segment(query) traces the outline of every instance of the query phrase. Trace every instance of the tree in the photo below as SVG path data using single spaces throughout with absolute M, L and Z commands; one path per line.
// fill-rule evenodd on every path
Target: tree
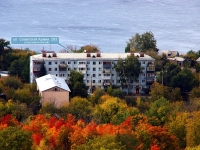
M 88 95 L 87 91 L 88 89 L 88 88 L 84 82 L 83 79 L 84 77 L 82 73 L 74 71 L 75 70 L 71 70 L 70 73 L 70 77 L 68 81 L 68 85 L 71 91 L 70 96 L 71 98 L 76 96 L 85 97 L 85 99 Z
M 89 101 L 94 105 L 99 104 L 100 101 L 99 101 L 101 97 L 101 96 L 105 95 L 105 91 L 104 90 L 100 88 L 96 88 L 94 92 L 93 91 L 92 95 L 89 96 Z
M 79 119 L 82 119 L 87 122 L 91 121 L 91 120 L 92 104 L 93 103 L 91 103 L 85 98 L 77 97 L 73 97 L 75 98 L 72 98 L 69 104 L 69 109 L 71 114 L 76 117 L 77 121 Z
M 41 77 L 47 74 L 46 68 L 44 64 L 44 62 L 43 62 L 40 68 L 40 70 L 38 76 Z
M 17 77 L 21 78 L 22 81 L 28 83 L 29 81 L 29 76 L 30 78 L 29 74 L 30 70 L 29 64 L 30 60 L 29 62 L 30 55 L 27 55 L 27 56 L 19 58 L 20 59 L 15 60 L 12 62 L 11 63 L 11 64 L 8 70 L 10 75 L 15 76 L 19 76 Z
M 117 63 L 114 64 L 114 67 L 116 71 L 119 75 L 121 83 L 122 88 L 123 87 L 127 87 L 128 91 L 129 94 L 130 92 L 130 88 L 131 88 L 130 86 L 132 82 L 133 84 L 133 81 L 137 81 L 137 80 L 139 76 L 142 72 L 142 68 L 140 63 L 137 57 L 133 56 L 126 56 L 128 57 L 124 59 L 126 60 L 120 59 L 119 59 Z
M 145 32 L 144 34 L 140 35 L 137 33 L 130 39 L 129 38 L 129 42 L 127 42 L 126 52 L 128 52 L 130 48 L 130 51 L 143 52 L 145 52 L 149 50 L 155 50 L 153 51 L 158 52 L 159 49 L 157 49 L 156 44 L 156 39 L 155 41 L 154 36 L 152 32 Z
M 151 120 L 152 118 L 150 117 L 157 117 L 154 119 L 158 119 L 158 120 L 161 124 L 159 125 L 165 125 L 163 124 L 167 121 L 169 113 L 170 107 L 170 102 L 166 99 L 162 97 L 162 98 L 159 99 L 154 102 L 151 103 L 149 111 L 147 112 L 147 116 L 148 116 L 150 121 L 154 126 L 154 122 L 151 122 L 155 120 Z
M 179 87 L 182 93 L 183 92 L 189 92 L 191 91 L 193 87 L 197 87 L 199 85 L 199 81 L 197 77 L 192 73 L 190 69 L 185 68 L 175 76 L 173 76 L 170 83 L 172 87 Z
M 93 119 L 98 123 L 108 123 L 119 124 L 123 122 L 124 120 L 130 116 L 134 115 L 138 113 L 139 113 L 138 109 L 133 107 L 128 107 L 126 103 L 120 99 L 115 97 L 112 97 L 108 95 L 105 95 L 101 97 L 101 103 L 95 106 L 93 113 Z
M 0 42 L 0 69 L 2 69 L 2 56 L 4 55 L 5 51 L 5 48 L 9 49 L 6 51 L 7 52 L 11 50 L 11 49 L 9 45 L 10 45 L 10 42 L 5 40 L 6 39 L 2 39 L 1 37 Z
M 200 143 L 200 121 L 199 114 L 200 116 L 200 111 L 195 112 L 191 113 L 187 120 L 186 129 L 186 142 L 187 146 L 192 147 L 198 146 Z
M 86 143 L 78 146 L 74 149 L 80 150 L 87 149 L 93 150 L 91 149 L 98 150 L 112 150 L 110 149 L 119 150 L 124 150 L 126 149 L 125 146 L 122 145 L 121 142 L 117 141 L 116 135 L 103 135 L 105 136 L 100 136 L 90 140 Z
M 168 98 L 170 95 L 169 88 L 157 82 L 154 82 L 151 87 L 150 89 L 150 93 L 149 93 L 151 97 L 151 101 L 153 102 L 161 98 L 162 97 Z
M 12 150 L 18 150 L 16 149 L 24 150 L 31 149 L 32 147 L 32 145 L 31 132 L 26 131 L 21 129 L 18 127 L 7 127 L 6 129 L 0 130 L 0 149 L 5 150 L 7 149 Z

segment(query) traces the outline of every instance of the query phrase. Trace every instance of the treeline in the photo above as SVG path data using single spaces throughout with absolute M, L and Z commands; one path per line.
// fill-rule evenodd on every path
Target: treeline
M 17 77 L 9 77 L 0 80 L 0 87 L 6 87 L 14 92 L 8 101 L 1 100 L 0 105 L 0 149 L 10 149 L 15 147 L 17 149 L 58 149 L 64 150 L 77 149 L 134 149 L 166 149 L 170 150 L 185 149 L 197 149 L 200 144 L 199 136 L 200 130 L 200 121 L 199 117 L 200 113 L 199 93 L 200 88 L 194 88 L 191 92 L 190 101 L 185 101 L 181 100 L 181 95 L 172 92 L 167 87 L 155 82 L 151 88 L 150 97 L 139 97 L 125 96 L 123 99 L 116 96 L 111 96 L 115 90 L 109 87 L 107 91 L 100 89 L 96 89 L 93 94 L 85 98 L 75 96 L 70 99 L 70 104 L 57 109 L 52 103 L 47 103 L 41 107 L 35 115 L 31 106 L 34 100 L 39 103 L 39 97 L 33 94 L 36 90 L 34 85 L 23 84 Z M 0 88 L 0 90 L 4 90 L 4 88 Z M 22 90 L 24 92 L 18 92 Z

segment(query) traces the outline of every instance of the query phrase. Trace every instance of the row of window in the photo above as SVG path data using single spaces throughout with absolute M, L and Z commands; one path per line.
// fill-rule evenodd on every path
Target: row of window
M 102 80 L 99 80 L 95 81 L 97 80 L 92 80 L 92 84 L 93 83 L 102 83 Z M 103 81 L 105 82 L 103 83 L 111 83 L 109 82 L 114 83 L 114 80 L 112 80 L 108 82 Z M 87 83 L 90 83 L 91 81 L 91 80 L 87 80 Z M 119 80 L 117 80 L 117 83 L 121 83 L 121 81 Z M 146 82 L 144 81 L 146 80 L 141 80 L 142 83 Z M 135 83 L 139 83 L 139 79 L 138 81 Z M 130 82 L 133 83 L 133 81 Z
M 80 71 L 83 71 L 87 69 L 82 67 L 80 68 L 78 68 L 79 72 Z M 48 68 L 48 71 L 53 71 L 52 68 Z M 96 68 L 92 68 L 92 71 L 96 71 L 97 69 Z M 54 68 L 54 71 L 58 71 L 58 68 Z M 72 70 L 70 69 L 72 68 L 67 68 L 68 71 Z M 107 72 L 111 70 L 108 69 L 105 69 Z M 101 69 L 103 68 L 99 68 L 99 71 L 103 70 Z M 88 71 L 90 71 L 90 68 L 87 68 Z M 76 68 L 73 69 L 76 70 L 78 69 Z M 113 68 L 112 68 L 113 70 L 115 69 Z
M 66 64 L 70 64 L 73 63 L 73 64 L 77 64 L 77 61 L 68 61 L 68 62 L 63 61 L 63 62 L 60 62 L 60 64 L 65 64 L 66 63 Z M 100 62 L 94 61 L 92 62 L 93 65 L 96 65 L 98 63 L 98 64 L 102 64 L 102 61 L 99 61 Z M 79 61 L 78 64 L 86 64 L 86 62 L 85 61 Z M 106 64 L 111 64 L 111 62 L 103 62 L 103 64 L 107 65 Z M 50 61 L 48 62 L 49 65 L 52 65 L 52 61 Z M 34 64 L 40 64 L 36 62 L 34 62 Z M 58 62 L 54 62 L 54 64 L 58 64 Z M 90 61 L 87 62 L 87 64 L 90 64 Z M 114 64 L 114 62 L 112 62 L 112 64 Z M 40 63 L 41 63 L 41 62 Z

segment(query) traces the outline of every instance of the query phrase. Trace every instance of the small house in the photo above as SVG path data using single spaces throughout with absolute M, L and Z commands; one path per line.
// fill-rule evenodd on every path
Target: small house
M 48 103 L 46 102 L 52 103 L 58 108 L 62 106 L 64 104 L 68 104 L 69 102 L 69 94 L 70 90 L 67 84 L 63 78 L 60 78 L 50 74 L 49 74 L 47 75 L 46 75 L 36 79 L 36 81 L 40 96 L 41 96 L 41 104 Z

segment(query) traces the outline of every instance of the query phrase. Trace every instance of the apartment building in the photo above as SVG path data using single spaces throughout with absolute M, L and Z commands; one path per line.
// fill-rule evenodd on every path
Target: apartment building
M 136 82 L 135 81 L 131 82 L 131 93 L 138 93 L 136 94 L 142 93 L 142 88 L 148 88 L 154 82 L 155 72 L 155 60 L 151 57 L 145 54 L 141 53 L 83 53 L 56 53 L 52 51 L 46 51 L 41 54 L 30 56 L 30 81 L 31 83 L 35 82 L 35 79 L 38 78 L 38 74 L 40 70 L 41 65 L 43 62 L 47 70 L 47 74 L 51 74 L 63 78 L 67 81 L 70 75 L 70 70 L 75 70 L 81 72 L 84 76 L 84 80 L 85 84 L 89 87 L 89 93 L 93 89 L 99 87 L 103 89 L 110 85 L 121 86 L 120 82 L 120 78 L 114 68 L 114 63 L 118 62 L 119 58 L 124 59 L 129 55 L 133 55 L 137 57 L 141 63 L 141 65 L 143 68 L 143 73 L 141 74 Z M 124 91 L 127 92 L 127 88 L 120 88 Z

